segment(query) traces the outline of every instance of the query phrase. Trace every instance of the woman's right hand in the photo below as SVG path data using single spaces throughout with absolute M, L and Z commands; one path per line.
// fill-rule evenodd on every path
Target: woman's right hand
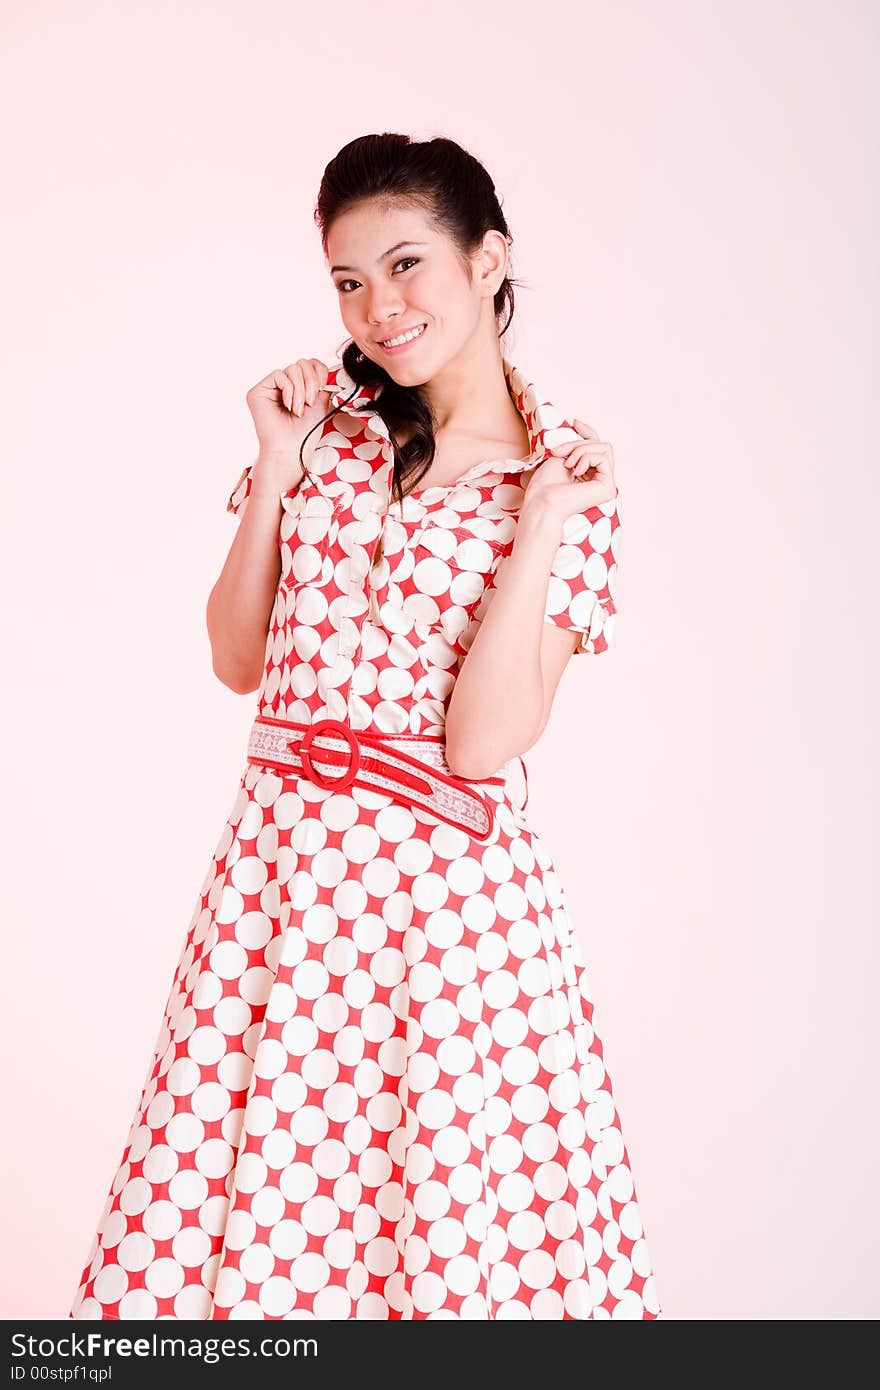
M 321 360 L 302 358 L 284 368 L 272 372 L 248 390 L 246 398 L 258 436 L 260 455 L 283 461 L 289 456 L 295 482 L 301 477 L 299 453 L 302 441 L 316 423 L 322 419 L 329 407 L 329 393 L 325 388 L 329 373 L 328 367 Z

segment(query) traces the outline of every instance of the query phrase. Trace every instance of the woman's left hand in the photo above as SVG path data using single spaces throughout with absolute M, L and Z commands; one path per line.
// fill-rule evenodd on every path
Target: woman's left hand
M 558 446 L 536 469 L 525 491 L 521 511 L 540 505 L 561 523 L 569 516 L 615 498 L 618 490 L 615 482 L 612 444 L 598 440 L 597 432 L 584 422 L 576 419 L 572 423 L 585 440 L 584 444 L 571 443 Z

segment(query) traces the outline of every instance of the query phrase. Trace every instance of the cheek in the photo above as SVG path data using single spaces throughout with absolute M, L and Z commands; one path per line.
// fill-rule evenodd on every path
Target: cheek
M 436 320 L 443 323 L 453 331 L 470 332 L 479 318 L 481 302 L 475 290 L 464 281 L 460 271 L 456 275 L 450 271 L 432 286 L 430 305 Z M 423 307 L 428 308 L 428 303 L 423 300 Z
M 461 271 L 444 265 L 434 267 L 411 280 L 404 291 L 406 300 L 415 309 L 420 309 L 433 318 L 439 320 L 459 317 L 470 297 L 467 285 L 463 280 Z

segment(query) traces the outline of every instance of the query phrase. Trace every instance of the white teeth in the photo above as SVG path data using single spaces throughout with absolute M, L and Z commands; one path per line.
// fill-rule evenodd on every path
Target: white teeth
M 422 326 L 409 332 L 409 333 L 397 337 L 382 341 L 382 347 L 388 347 L 395 346 L 410 341 L 421 334 L 424 331 L 425 325 Z

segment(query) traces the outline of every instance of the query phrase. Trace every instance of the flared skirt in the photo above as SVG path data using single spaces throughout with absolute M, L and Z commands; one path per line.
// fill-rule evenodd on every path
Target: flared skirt
M 69 1315 L 76 1319 L 656 1319 L 660 1312 L 631 1169 L 594 1019 L 587 970 L 553 862 L 522 812 L 501 788 L 492 788 L 497 826 L 488 844 L 380 792 L 352 787 L 343 794 L 248 763 L 194 907 L 139 1100 Z

